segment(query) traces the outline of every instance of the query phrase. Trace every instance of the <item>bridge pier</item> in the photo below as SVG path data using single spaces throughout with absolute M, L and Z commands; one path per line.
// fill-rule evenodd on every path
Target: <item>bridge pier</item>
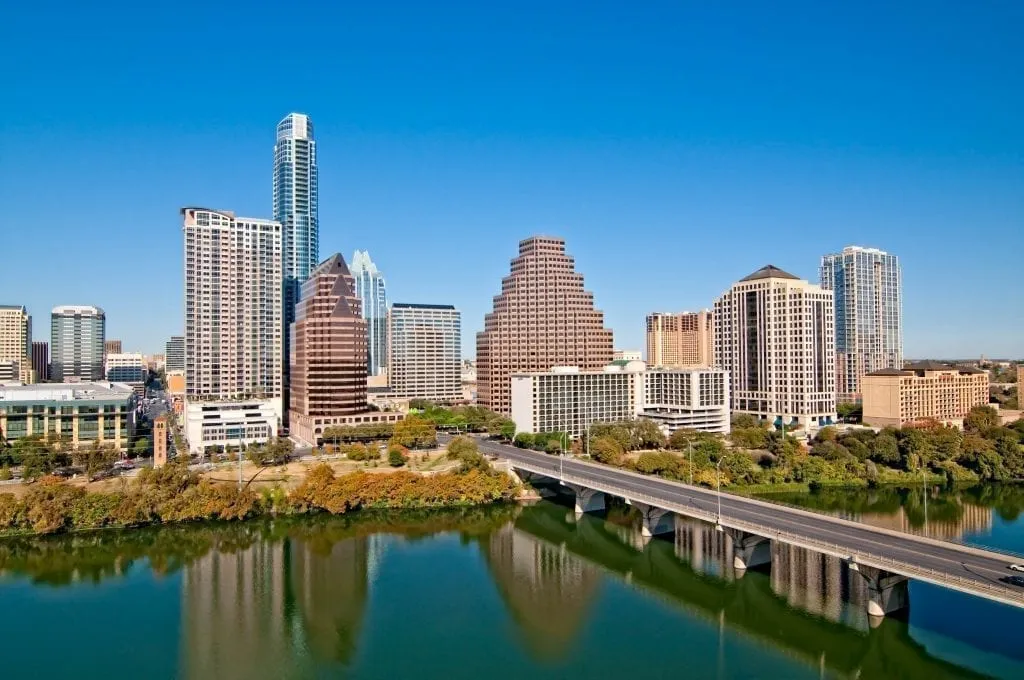
M 771 563 L 771 543 L 768 538 L 737 529 L 725 528 L 726 533 L 731 537 L 733 551 L 733 568 L 741 575 L 745 570 Z
M 575 495 L 575 511 L 578 515 L 591 512 L 598 512 L 606 509 L 605 496 L 603 492 L 598 491 L 574 484 L 565 484 L 565 486 L 573 491 Z
M 872 627 L 877 626 L 881 619 L 888 615 L 903 611 L 909 608 L 909 602 L 908 577 L 892 573 L 879 568 L 860 565 L 851 560 L 850 569 L 858 572 L 867 582 L 868 589 L 866 606 Z
M 656 535 L 662 534 L 673 533 L 676 527 L 675 514 L 670 511 L 643 503 L 632 501 L 627 499 L 627 503 L 631 505 L 641 513 L 642 519 L 641 535 L 645 541 L 650 539 Z

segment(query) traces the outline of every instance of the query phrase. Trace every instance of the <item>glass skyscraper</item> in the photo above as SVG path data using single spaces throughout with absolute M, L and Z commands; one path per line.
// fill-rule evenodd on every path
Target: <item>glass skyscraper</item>
M 836 371 L 837 396 L 840 402 L 860 401 L 862 397 L 861 378 L 864 374 L 885 368 L 901 368 L 903 359 L 902 334 L 902 276 L 898 257 L 877 249 L 848 246 L 840 253 L 826 255 L 822 258 L 820 275 L 822 288 L 835 291 Z
M 290 113 L 277 124 L 274 152 L 273 189 L 273 218 L 282 225 L 283 323 L 283 370 L 285 409 L 287 414 L 290 340 L 291 323 L 295 320 L 295 308 L 300 296 L 301 286 L 318 263 L 318 175 L 316 146 L 312 122 L 306 114 Z
M 372 376 L 381 375 L 388 365 L 387 348 L 387 318 L 388 304 L 384 277 L 377 269 L 367 251 L 356 250 L 352 259 L 351 272 L 355 280 L 355 292 L 362 302 L 362 316 L 367 321 L 368 333 L 368 374 Z

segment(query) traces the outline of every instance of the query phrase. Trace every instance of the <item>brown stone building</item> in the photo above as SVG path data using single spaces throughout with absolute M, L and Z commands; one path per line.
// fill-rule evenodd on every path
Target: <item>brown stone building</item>
M 930 420 L 961 427 L 964 418 L 974 406 L 987 404 L 989 397 L 989 381 L 986 372 L 973 368 L 956 367 L 931 361 L 907 365 L 902 369 L 887 368 L 866 374 L 862 378 L 863 400 L 863 420 L 865 424 L 880 427 L 898 427 L 918 421 Z
M 576 366 L 583 370 L 598 370 L 609 364 L 613 356 L 612 332 L 604 326 L 604 314 L 595 308 L 592 294 L 584 289 L 583 276 L 575 271 L 573 258 L 566 254 L 565 241 L 560 238 L 536 236 L 519 242 L 519 255 L 511 261 L 511 274 L 503 278 L 501 293 L 493 298 L 493 311 L 485 316 L 484 330 L 477 334 L 477 400 L 480 405 L 505 415 L 511 412 L 511 373 L 548 371 L 555 366 Z
M 317 266 L 303 284 L 291 331 L 290 432 L 306 444 L 318 444 L 325 428 L 333 425 L 393 421 L 399 416 L 369 411 L 367 404 L 367 325 L 361 314 L 361 300 L 354 293 L 354 280 L 341 255 L 335 254 Z
M 713 315 L 708 309 L 699 312 L 665 313 L 656 313 L 646 316 L 646 335 L 647 365 L 654 367 L 679 368 L 710 367 L 713 362 L 714 337 L 713 332 Z
M 167 415 L 161 415 L 154 419 L 153 424 L 153 435 L 154 467 L 161 467 L 167 463 L 168 455 L 167 443 L 168 435 L 167 429 L 168 423 Z

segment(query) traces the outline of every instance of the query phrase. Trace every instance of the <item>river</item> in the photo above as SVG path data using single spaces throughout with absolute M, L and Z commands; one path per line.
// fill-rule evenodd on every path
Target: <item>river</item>
M 725 536 L 705 523 L 680 520 L 675 535 L 644 543 L 636 514 L 626 506 L 612 505 L 604 516 L 576 518 L 564 500 L 546 500 L 524 507 L 279 519 L 245 523 L 180 526 L 46 538 L 0 540 L 0 640 L 4 678 L 350 678 L 354 679 L 437 678 L 926 678 L 1024 677 L 1024 612 L 924 584 L 911 583 L 909 620 L 888 619 L 871 629 L 865 616 L 861 578 L 833 558 L 775 545 L 771 570 L 737 576 L 723 556 Z M 1024 490 L 1007 486 L 962 490 L 864 490 L 772 495 L 777 499 L 893 528 L 1024 552 Z

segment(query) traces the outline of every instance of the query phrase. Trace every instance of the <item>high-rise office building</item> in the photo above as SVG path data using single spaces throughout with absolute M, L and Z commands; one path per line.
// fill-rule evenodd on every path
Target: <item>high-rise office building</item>
M 888 368 L 902 369 L 902 277 L 898 257 L 877 249 L 848 246 L 840 253 L 825 255 L 821 262 L 820 276 L 821 286 L 834 292 L 835 303 L 836 353 L 837 362 L 836 375 L 838 399 L 845 402 L 862 399 L 861 378 L 865 374 Z
M 104 350 L 106 355 L 113 354 L 120 354 L 123 352 L 122 347 L 122 341 L 117 339 L 111 340 L 106 340 L 104 344 Z
M 713 315 L 708 309 L 698 312 L 666 313 L 655 313 L 647 316 L 646 327 L 647 363 L 652 366 L 672 368 L 711 367 L 713 360 Z
M 165 345 L 165 370 L 167 373 L 176 372 L 184 372 L 185 368 L 185 340 L 184 336 L 171 336 L 169 340 Z
M 389 358 L 389 385 L 396 396 L 404 398 L 420 398 L 441 403 L 450 403 L 462 399 L 461 372 L 461 313 L 450 305 L 408 304 L 396 303 L 391 306 L 388 318 Z
M 49 366 L 49 343 L 46 341 L 32 341 L 32 365 L 36 382 L 45 382 L 50 379 Z
M 535 236 L 519 242 L 519 255 L 511 261 L 511 274 L 503 278 L 501 293 L 493 298 L 493 311 L 486 315 L 483 331 L 477 334 L 478 404 L 506 415 L 511 413 L 510 378 L 513 373 L 547 371 L 556 366 L 576 366 L 585 371 L 601 369 L 613 360 L 612 331 L 604 327 L 603 313 L 595 308 L 592 294 L 584 289 L 583 276 L 575 271 L 573 258 L 566 253 L 565 240 L 558 238 Z
M 107 381 L 137 385 L 144 384 L 148 376 L 148 370 L 144 356 L 140 353 L 108 353 L 105 358 L 105 377 Z
M 388 305 L 385 280 L 371 259 L 367 251 L 356 250 L 353 256 L 351 270 L 355 283 L 355 293 L 361 300 L 363 318 L 367 321 L 368 341 L 368 374 L 372 376 L 381 375 L 388 366 L 387 349 L 387 321 Z
M 318 176 L 317 151 L 312 122 L 306 114 L 290 113 L 277 124 L 274 149 L 273 184 L 273 217 L 281 226 L 283 293 L 283 314 L 282 318 L 283 338 L 284 402 L 287 411 L 290 351 L 290 327 L 295 318 L 295 306 L 298 302 L 302 285 L 318 262 Z
M 313 445 L 320 443 L 325 430 L 331 426 L 375 422 L 392 422 L 400 418 L 400 414 L 387 414 L 369 411 L 367 403 L 367 325 L 361 314 L 361 302 L 355 293 L 353 277 L 340 254 L 335 254 L 316 267 L 302 286 L 302 292 L 292 327 L 290 402 L 290 433 L 302 442 Z
M 771 425 L 812 429 L 834 422 L 836 417 L 834 306 L 832 292 L 769 265 L 738 281 L 714 302 L 714 348 L 715 366 L 729 371 L 732 390 L 732 411 L 753 414 Z
M 18 380 L 27 383 L 33 381 L 33 368 L 31 360 L 32 335 L 31 318 L 24 306 L 10 305 L 0 305 L 0 366 L 0 371 L 6 374 L 4 379 Z
M 276 221 L 238 217 L 231 212 L 188 207 L 182 209 L 185 259 L 185 354 L 186 398 L 188 402 L 245 399 L 273 400 L 276 413 L 281 417 L 282 377 L 282 226 Z
M 54 307 L 51 314 L 50 358 L 51 362 L 50 377 L 54 382 L 84 381 L 104 380 L 105 329 L 105 312 L 96 306 L 81 306 L 69 305 Z

